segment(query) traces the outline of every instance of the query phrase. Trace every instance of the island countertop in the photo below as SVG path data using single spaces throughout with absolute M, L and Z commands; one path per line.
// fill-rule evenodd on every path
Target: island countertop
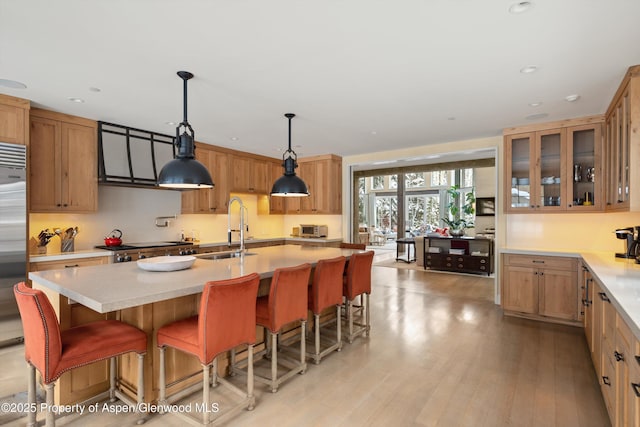
M 316 264 L 318 260 L 336 257 L 342 255 L 348 257 L 359 250 L 322 247 L 316 247 L 293 245 L 283 245 L 251 249 L 250 254 L 241 258 L 234 258 L 213 260 L 197 259 L 190 269 L 170 272 L 151 272 L 140 269 L 135 262 L 110 264 L 34 272 L 29 272 L 29 278 L 35 283 L 67 297 L 99 313 L 106 313 L 201 292 L 206 282 L 233 278 L 256 272 L 260 275 L 261 279 L 270 278 L 275 269 L 294 266 L 304 263 Z

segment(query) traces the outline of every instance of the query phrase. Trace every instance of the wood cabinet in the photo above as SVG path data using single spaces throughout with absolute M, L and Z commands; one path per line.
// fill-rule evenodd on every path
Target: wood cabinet
M 602 115 L 531 126 L 505 129 L 505 175 L 504 180 L 507 199 L 504 211 L 514 213 L 602 211 L 604 198 L 602 180 L 603 162 Z
M 182 214 L 201 213 L 226 214 L 229 200 L 229 165 L 228 154 L 224 152 L 215 150 L 213 147 L 206 144 L 196 143 L 196 149 L 195 153 L 196 159 L 205 165 L 211 174 L 215 187 L 208 189 L 191 190 L 182 192 L 182 206 L 181 210 Z
M 503 272 L 501 282 L 501 299 L 503 310 L 508 314 L 570 324 L 578 324 L 578 308 L 581 303 L 578 293 L 578 277 L 577 259 L 564 257 L 511 254 L 503 254 Z
M 613 427 L 640 426 L 640 343 L 634 335 L 623 317 L 613 304 L 607 292 L 596 279 L 592 277 L 588 288 L 591 295 L 591 303 L 585 313 L 585 325 L 592 324 L 592 329 L 584 328 L 587 335 L 587 341 L 608 413 Z
M 231 192 L 248 193 L 268 194 L 271 189 L 272 182 L 270 182 L 271 174 L 271 168 L 270 163 L 266 160 L 238 154 L 232 154 L 230 157 L 231 169 L 230 167 L 231 185 Z
M 310 193 L 310 197 L 292 198 L 287 199 L 286 204 L 286 213 L 315 214 L 342 214 L 342 161 L 341 157 L 333 155 L 324 155 L 300 159 L 298 161 L 298 166 L 297 173 L 307 186 Z
M 23 145 L 27 145 L 29 132 L 29 117 L 30 101 L 14 97 L 8 95 L 0 94 L 0 142 L 10 143 Z
M 286 210 L 287 197 L 280 197 L 268 196 L 269 200 L 269 214 L 284 214 Z M 269 166 L 271 173 L 270 179 L 271 185 L 284 174 L 284 169 L 282 165 L 282 160 L 277 162 L 270 162 Z M 270 194 L 271 189 L 269 189 Z
M 605 114 L 605 132 L 606 192 L 606 211 L 640 211 L 640 189 L 633 189 L 640 182 L 640 130 L 640 64 L 629 68 Z
M 97 362 L 97 363 L 75 369 L 62 375 L 55 386 L 55 404 L 70 404 L 83 401 L 109 388 L 108 361 Z M 49 299 L 57 315 L 61 330 L 66 330 L 72 327 L 107 318 L 115 318 L 114 314 L 101 314 L 90 309 L 44 287 L 34 285 L 45 293 Z M 64 261 L 51 261 L 31 263 L 29 267 L 30 271 L 39 271 L 69 268 L 80 268 L 85 266 L 105 264 L 109 263 L 109 257 L 93 257 L 72 259 Z
M 30 212 L 93 212 L 97 210 L 98 193 L 97 172 L 97 123 L 86 119 L 32 108 L 30 118 L 29 176 Z
M 490 275 L 493 271 L 493 240 L 480 238 L 468 238 L 424 237 L 424 269 L 458 272 L 482 274 Z M 465 252 L 461 254 L 451 254 L 450 251 L 453 247 Z
M 593 310 L 594 280 L 591 272 L 587 266 L 583 264 L 582 267 L 582 276 L 580 281 L 581 297 L 581 309 L 578 320 L 582 320 L 588 345 L 592 359 L 594 358 L 593 353 L 594 331 L 595 331 L 593 321 Z

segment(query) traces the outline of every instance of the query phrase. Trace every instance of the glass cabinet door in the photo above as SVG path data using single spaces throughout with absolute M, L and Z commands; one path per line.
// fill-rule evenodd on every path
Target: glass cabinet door
M 572 210 L 602 210 L 603 196 L 603 176 L 601 164 L 602 155 L 600 147 L 601 133 L 601 124 L 571 127 L 567 129 L 568 162 L 567 167 L 568 171 L 567 184 L 569 200 L 567 206 Z
M 531 196 L 532 182 L 531 171 L 533 148 L 533 134 L 527 134 L 511 135 L 506 137 L 507 170 L 510 181 L 510 185 L 506 185 L 507 191 L 507 210 L 512 211 L 531 210 L 533 204 Z
M 535 174 L 535 180 L 537 192 L 537 197 L 535 201 L 535 206 L 544 210 L 559 210 L 564 209 L 563 202 L 566 200 L 564 183 L 566 178 L 566 168 L 564 158 L 564 154 L 565 129 L 554 129 L 536 133 L 537 152 L 539 156 L 539 162 L 536 163 Z

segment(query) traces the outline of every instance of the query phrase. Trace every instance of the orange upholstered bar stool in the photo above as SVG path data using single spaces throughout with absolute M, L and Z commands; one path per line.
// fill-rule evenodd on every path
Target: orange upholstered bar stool
M 306 369 L 305 333 L 307 314 L 308 288 L 311 269 L 311 265 L 306 263 L 295 267 L 281 268 L 274 271 L 268 296 L 259 297 L 257 301 L 255 322 L 265 328 L 265 354 L 270 352 L 271 362 L 271 370 L 270 375 L 260 375 L 257 371 L 255 376 L 256 380 L 268 384 L 273 392 L 277 392 L 278 386 L 283 382 L 297 373 L 304 373 Z M 296 321 L 301 321 L 300 352 L 299 362 L 282 354 L 278 355 L 278 336 L 283 326 Z M 278 372 L 279 357 L 281 359 L 280 364 L 289 370 L 279 377 Z M 234 372 L 244 373 L 239 366 L 232 364 Z
M 371 275 L 372 263 L 374 255 L 373 251 L 351 254 L 347 267 L 347 272 L 344 278 L 343 294 L 347 303 L 347 316 L 348 328 L 347 339 L 351 344 L 355 338 L 360 335 L 368 336 L 370 329 L 370 307 L 369 296 L 371 292 Z M 356 323 L 354 320 L 354 299 L 361 295 L 364 297 L 362 304 L 359 310 L 364 318 L 364 323 Z
M 210 384 L 216 385 L 219 383 L 243 398 L 239 403 L 229 408 L 222 408 L 215 420 L 210 421 L 210 411 L 202 411 L 202 424 L 217 423 L 223 422 L 245 407 L 252 411 L 255 404 L 255 398 L 253 394 L 253 345 L 255 341 L 255 331 L 256 301 L 260 278 L 256 272 L 239 278 L 219 281 L 212 281 L 205 284 L 200 304 L 199 315 L 165 325 L 157 331 L 157 344 L 160 350 L 159 404 L 164 405 L 178 400 L 202 387 L 203 391 L 203 406 L 210 408 Z M 171 396 L 171 402 L 167 402 L 165 374 L 165 347 L 171 347 L 198 357 L 202 365 L 203 371 L 202 385 L 196 384 Z M 240 345 L 247 345 L 248 372 L 246 393 L 242 390 L 224 379 L 217 376 L 217 356 Z M 187 414 L 171 412 L 192 423 L 196 420 Z M 211 381 L 211 370 L 213 377 Z
M 45 294 L 41 291 L 27 287 L 23 281 L 13 287 L 23 325 L 25 348 L 25 358 L 29 366 L 28 403 L 36 406 L 36 382 L 35 369 L 39 371 L 46 389 L 46 400 L 47 408 L 53 408 L 55 382 L 64 372 L 102 360 L 111 359 L 110 368 L 110 388 L 108 395 L 114 402 L 116 397 L 139 410 L 144 399 L 144 386 L 143 369 L 144 355 L 147 349 L 147 341 L 145 333 L 137 328 L 116 320 L 102 320 L 60 331 L 58 320 L 54 310 Z M 116 374 L 115 357 L 130 352 L 137 352 L 138 359 L 137 405 L 116 389 L 115 378 Z M 46 415 L 46 426 L 55 426 L 55 414 L 49 409 Z M 29 411 L 27 426 L 37 426 L 35 411 Z M 145 422 L 143 412 L 137 424 Z
M 322 358 L 334 351 L 340 351 L 342 347 L 341 328 L 341 318 L 340 314 L 342 301 L 343 276 L 346 262 L 346 258 L 342 256 L 334 258 L 322 260 L 318 261 L 314 271 L 313 280 L 308 300 L 308 309 L 312 311 L 314 315 L 314 353 L 307 352 L 307 355 L 313 359 L 315 364 L 319 364 Z M 329 344 L 325 349 L 321 350 L 320 329 L 320 315 L 322 311 L 331 306 L 336 306 L 336 319 L 335 317 L 337 339 Z

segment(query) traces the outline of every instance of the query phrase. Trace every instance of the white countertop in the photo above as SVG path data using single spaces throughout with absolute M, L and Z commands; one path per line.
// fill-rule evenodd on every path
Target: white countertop
M 581 252 L 573 250 L 502 248 L 499 253 L 508 254 L 528 254 L 544 256 L 560 256 L 581 258 L 607 294 L 616 309 L 626 322 L 636 337 L 640 341 L 640 264 L 636 264 L 633 259 L 616 258 L 614 252 Z
M 104 313 L 169 299 L 201 292 L 206 281 L 228 279 L 256 272 L 263 278 L 271 277 L 274 270 L 278 268 L 295 266 L 307 262 L 313 265 L 320 259 L 330 258 L 343 255 L 348 257 L 359 250 L 295 245 L 282 245 L 262 248 L 250 249 L 256 255 L 247 255 L 242 259 L 236 258 L 213 260 L 197 259 L 190 269 L 171 272 L 151 272 L 140 269 L 135 262 L 119 263 L 34 272 L 29 272 L 29 277 L 34 283 L 50 289 L 98 312 Z

